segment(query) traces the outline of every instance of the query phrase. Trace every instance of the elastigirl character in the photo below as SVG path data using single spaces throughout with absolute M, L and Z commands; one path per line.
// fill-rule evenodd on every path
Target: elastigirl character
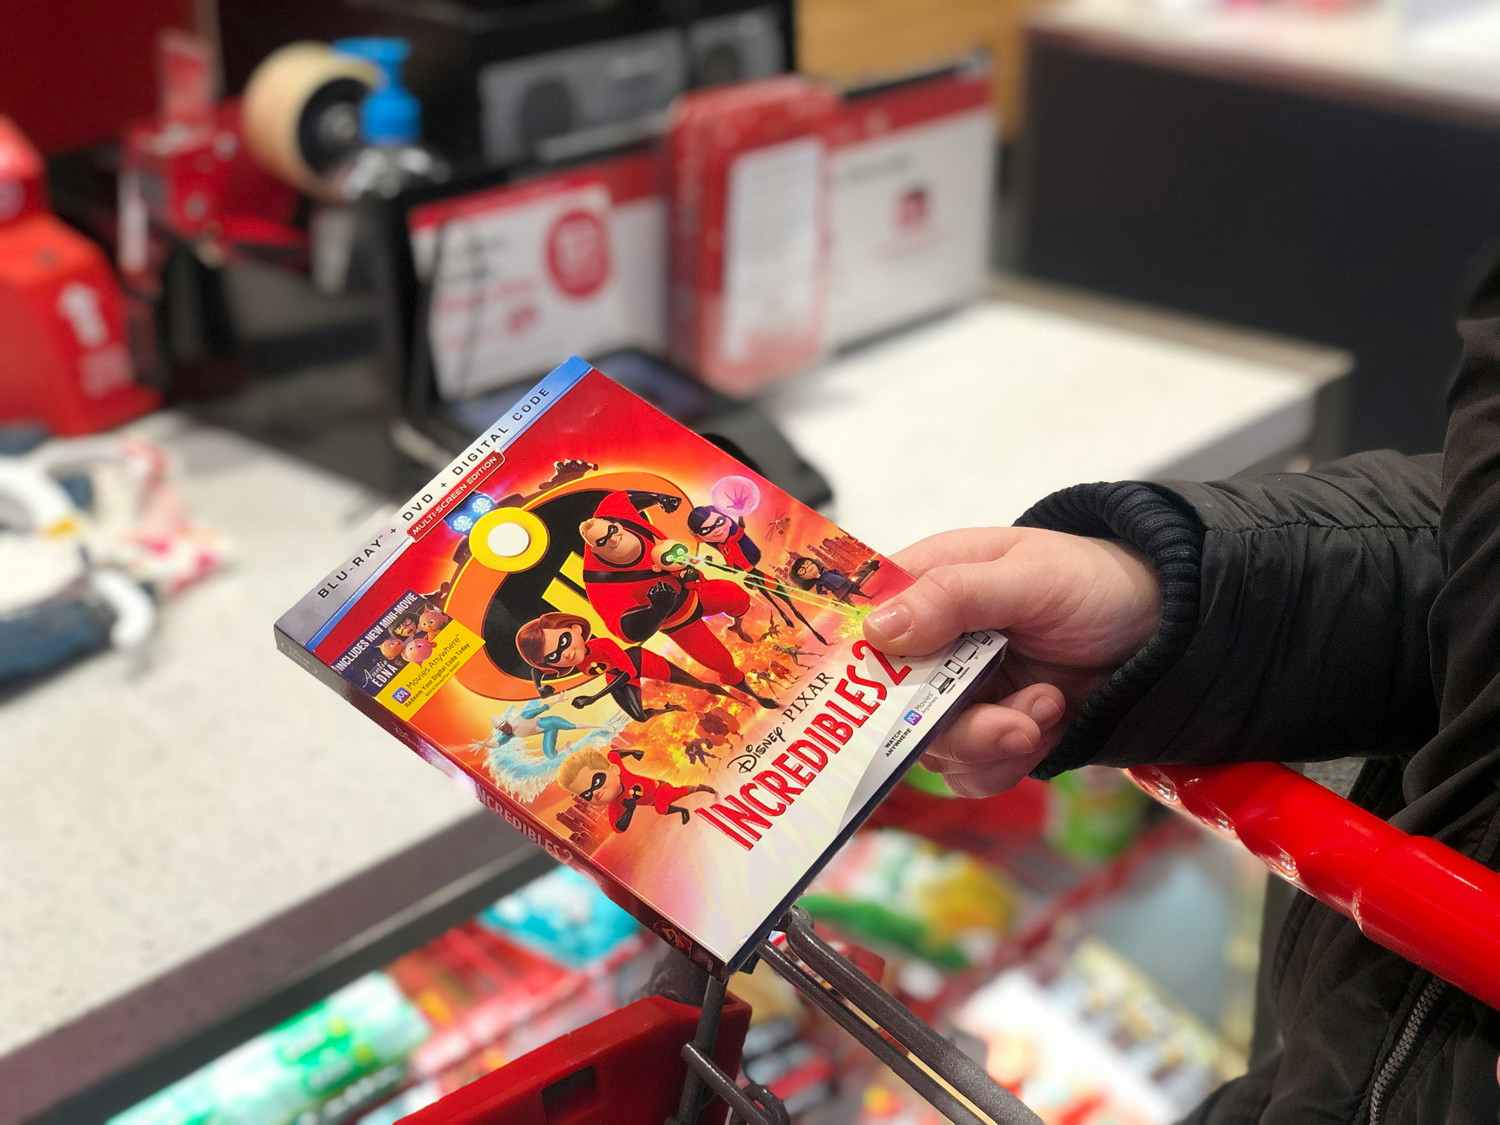
M 706 580 L 691 567 L 666 562 L 663 557 L 674 545 L 644 516 L 645 509 L 658 506 L 670 514 L 682 503 L 677 497 L 657 493 L 616 491 L 608 494 L 579 529 L 584 548 L 583 573 L 586 596 L 607 627 L 626 641 L 639 644 L 661 631 L 697 662 L 712 670 L 723 684 L 752 696 L 763 708 L 778 708 L 776 701 L 751 691 L 730 652 L 702 619 L 722 612 L 734 619 L 730 629 L 749 643 L 740 619 L 749 611 L 749 596 L 740 586 L 728 580 Z
M 678 786 L 631 771 L 624 763 L 624 758 L 644 759 L 642 750 L 610 750 L 607 755 L 596 750 L 582 751 L 569 758 L 558 772 L 557 781 L 564 788 L 590 803 L 607 805 L 607 816 L 614 831 L 622 833 L 628 829 L 637 807 L 644 804 L 663 816 L 676 813 L 686 825 L 690 818 L 690 809 L 675 803 L 698 792 L 716 796 L 716 789 L 706 785 Z
M 736 518 L 721 509 L 711 506 L 694 507 L 688 519 L 688 526 L 700 540 L 715 547 L 729 565 L 757 577 L 762 595 L 788 627 L 792 625 L 792 615 L 806 627 L 821 644 L 829 643 L 804 616 L 791 597 L 777 589 L 780 584 L 757 568 L 763 554 L 758 545 L 749 537 L 743 517 Z
M 716 696 L 728 696 L 728 688 L 702 681 L 664 658 L 637 645 L 623 648 L 608 637 L 593 637 L 590 623 L 580 616 L 551 611 L 523 624 L 515 636 L 517 651 L 532 669 L 539 696 L 553 695 L 554 689 L 545 682 L 550 676 L 559 678 L 581 671 L 606 678 L 603 687 L 591 695 L 575 695 L 570 701 L 575 708 L 584 708 L 609 694 L 622 711 L 636 722 L 642 722 L 682 707 L 669 703 L 657 709 L 643 706 L 643 679 L 649 679 L 688 687 Z
M 834 568 L 826 568 L 815 559 L 805 556 L 794 556 L 789 571 L 790 581 L 802 589 L 833 597 L 841 601 L 850 602 L 857 597 L 870 598 L 862 589 L 863 584 L 879 568 L 879 560 L 871 560 L 859 566 L 851 577 Z

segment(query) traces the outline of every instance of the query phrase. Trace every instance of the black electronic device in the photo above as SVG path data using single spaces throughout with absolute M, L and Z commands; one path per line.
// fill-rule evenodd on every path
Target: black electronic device
M 294 39 L 330 40 L 353 35 L 400 36 L 412 45 L 404 79 L 423 104 L 425 137 L 459 168 L 496 168 L 529 158 L 544 139 L 618 123 L 662 110 L 686 88 L 769 76 L 795 67 L 792 0 L 289 0 L 218 0 L 218 28 L 227 90 L 239 91 L 256 65 L 274 49 Z

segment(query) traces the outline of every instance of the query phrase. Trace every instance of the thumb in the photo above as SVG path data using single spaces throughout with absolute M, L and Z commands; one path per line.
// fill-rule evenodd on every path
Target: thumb
M 1005 628 L 1013 623 L 1025 597 L 1017 568 L 1002 559 L 987 562 L 955 564 L 933 568 L 922 575 L 912 586 L 881 604 L 865 621 L 865 635 L 873 645 L 894 654 L 923 655 L 937 650 L 967 631 L 983 628 Z

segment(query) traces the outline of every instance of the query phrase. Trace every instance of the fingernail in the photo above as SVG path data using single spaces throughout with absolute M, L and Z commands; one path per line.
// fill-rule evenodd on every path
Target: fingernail
M 1045 729 L 1056 721 L 1062 714 L 1062 707 L 1050 696 L 1042 696 L 1033 702 L 1030 709 L 1030 715 L 1040 728 Z
M 911 627 L 913 618 L 911 610 L 902 602 L 894 602 L 882 606 L 872 612 L 866 620 L 866 629 L 877 634 L 880 640 L 888 642 L 898 639 Z

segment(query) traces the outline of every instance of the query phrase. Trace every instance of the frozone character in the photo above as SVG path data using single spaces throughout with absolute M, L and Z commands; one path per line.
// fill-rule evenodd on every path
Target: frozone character
M 879 567 L 879 560 L 870 560 L 856 569 L 853 575 L 847 575 L 838 569 L 825 567 L 815 559 L 807 556 L 794 556 L 789 569 L 789 576 L 792 583 L 802 589 L 849 602 L 858 597 L 870 598 L 861 587 Z
M 540 696 L 552 695 L 555 689 L 545 681 L 550 677 L 561 677 L 580 672 L 605 678 L 604 686 L 591 695 L 574 695 L 571 704 L 582 709 L 609 694 L 624 713 L 637 723 L 683 708 L 670 703 L 658 708 L 646 708 L 643 703 L 643 680 L 648 679 L 688 687 L 716 696 L 728 696 L 729 690 L 719 685 L 706 683 L 659 655 L 636 645 L 623 648 L 609 637 L 593 636 L 591 625 L 584 617 L 551 611 L 523 624 L 516 634 L 516 650 L 533 670 L 533 680 Z
M 540 735 L 542 754 L 549 759 L 558 758 L 558 739 L 563 732 L 582 730 L 601 730 L 606 728 L 576 724 L 561 716 L 550 713 L 549 705 L 533 699 L 518 709 L 513 707 L 491 720 L 491 734 L 487 744 L 497 748 L 512 740 L 522 740 Z
M 643 759 L 645 754 L 637 749 L 611 750 L 606 754 L 596 751 L 581 752 L 569 758 L 558 773 L 558 783 L 587 803 L 607 805 L 607 817 L 615 832 L 623 833 L 628 829 L 637 807 L 643 804 L 662 815 L 679 814 L 684 825 L 690 820 L 690 809 L 676 803 L 692 794 L 703 793 L 716 796 L 716 789 L 706 785 L 678 786 L 634 772 L 624 764 L 624 758 Z
M 762 707 L 778 708 L 776 701 L 750 691 L 729 650 L 707 625 L 703 618 L 722 613 L 732 617 L 731 629 L 748 642 L 741 620 L 749 609 L 749 595 L 733 581 L 704 579 L 695 569 L 665 560 L 675 546 L 646 518 L 645 510 L 656 506 L 673 513 L 682 501 L 676 497 L 657 493 L 614 491 L 603 497 L 592 516 L 580 524 L 585 592 L 590 604 L 609 630 L 630 643 L 641 644 L 660 631 L 697 662 L 713 671 L 722 684 L 751 694 Z
M 688 525 L 698 539 L 716 548 L 727 564 L 756 577 L 761 594 L 787 626 L 792 626 L 792 615 L 823 645 L 829 643 L 802 613 L 794 600 L 779 588 L 781 584 L 757 568 L 763 554 L 758 545 L 749 537 L 743 517 L 736 518 L 718 507 L 700 506 L 694 508 L 688 518 Z

